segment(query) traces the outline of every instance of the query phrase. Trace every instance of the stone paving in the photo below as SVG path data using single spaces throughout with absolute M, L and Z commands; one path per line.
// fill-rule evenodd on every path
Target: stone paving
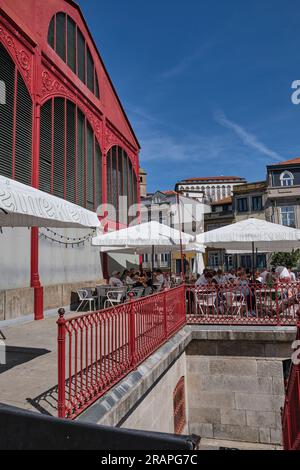
M 4 328 L 0 325 L 2 331 L 6 338 L 5 342 L 7 351 L 7 363 L 6 367 L 0 365 L 0 402 L 16 406 L 25 409 L 42 412 L 56 416 L 57 412 L 57 324 L 56 326 L 57 315 L 54 314 L 41 321 L 31 321 L 24 323 L 16 323 Z

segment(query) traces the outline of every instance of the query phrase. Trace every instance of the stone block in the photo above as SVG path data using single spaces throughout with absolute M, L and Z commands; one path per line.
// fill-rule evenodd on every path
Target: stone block
M 245 376 L 255 376 L 257 373 L 257 369 L 256 360 L 252 359 L 231 358 L 215 357 L 214 358 L 210 358 L 210 362 L 209 366 L 211 374 L 216 375 L 222 375 Z
M 270 444 L 271 440 L 270 435 L 270 429 L 268 428 L 262 428 L 260 429 L 259 430 L 259 442 L 263 444 Z
M 201 437 L 209 438 L 213 438 L 213 424 L 206 423 L 202 424 L 196 423 L 190 423 L 189 427 L 189 431 L 191 434 L 195 434 Z
M 284 383 L 283 377 L 280 378 L 274 377 L 272 379 L 272 390 L 274 395 L 277 395 L 284 396 L 285 392 Z
M 187 372 L 190 373 L 194 373 L 206 375 L 209 375 L 209 363 L 210 359 L 208 357 L 194 356 L 186 356 L 187 364 Z
M 191 382 L 191 386 L 196 387 L 200 390 L 207 391 L 221 391 L 242 392 L 253 393 L 272 394 L 272 378 L 255 377 L 247 376 L 215 375 L 206 375 L 190 374 Z
M 283 375 L 283 366 L 281 361 L 267 360 L 258 360 L 257 363 L 257 375 L 259 376 L 266 377 L 270 377 L 270 376 L 279 378 L 284 376 Z
M 248 411 L 246 412 L 247 420 L 247 425 L 250 426 L 256 426 L 262 428 L 272 427 L 271 426 L 275 427 L 276 423 L 276 419 L 275 412 L 271 412 L 264 411 L 266 412 L 258 411 Z
M 235 404 L 234 398 L 234 394 L 230 392 L 214 391 L 216 392 L 207 392 L 195 389 L 194 388 L 193 394 L 190 394 L 190 406 L 195 406 L 195 402 L 201 408 L 207 407 L 208 408 L 234 408 Z
M 48 286 L 44 286 L 44 310 L 48 310 L 56 308 L 63 306 L 62 293 L 62 285 L 46 285 Z
M 259 430 L 256 428 L 246 427 L 248 426 L 231 425 L 215 424 L 213 427 L 214 438 L 218 439 L 235 440 L 239 441 L 252 442 L 254 443 L 259 442 Z
M 291 343 L 277 342 L 276 343 L 272 343 L 268 344 L 265 345 L 266 357 L 283 358 L 289 358 L 291 355 Z
M 221 424 L 226 425 L 232 425 L 245 426 L 246 424 L 246 413 L 244 410 L 226 409 L 225 408 L 221 410 Z M 215 423 L 217 423 L 216 420 Z
M 224 342 L 220 341 L 217 346 L 217 356 L 227 356 L 250 357 L 265 357 L 265 344 L 251 341 L 230 341 Z
M 280 429 L 271 429 L 270 432 L 270 436 L 271 444 L 282 444 L 282 430 Z
M 194 422 L 203 424 L 206 423 L 221 423 L 221 410 L 218 408 L 199 408 L 195 406 L 191 406 L 189 409 L 189 422 Z
M 262 411 L 279 412 L 281 406 L 283 401 L 281 398 L 267 395 L 268 394 L 256 394 L 236 393 L 235 398 L 236 408 L 251 411 Z
M 17 318 L 24 315 L 33 314 L 34 310 L 34 289 L 30 288 L 21 288 L 17 289 L 13 289 L 5 291 L 5 320 Z

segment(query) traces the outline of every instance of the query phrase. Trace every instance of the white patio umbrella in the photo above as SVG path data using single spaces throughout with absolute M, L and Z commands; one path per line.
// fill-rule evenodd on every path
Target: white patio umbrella
M 194 236 L 179 231 L 166 225 L 158 223 L 157 221 L 152 221 L 150 222 L 144 223 L 108 233 L 98 235 L 92 239 L 92 245 L 97 246 L 101 246 L 101 251 L 110 251 L 115 253 L 119 252 L 138 253 L 152 252 L 152 265 L 153 263 L 154 252 L 173 251 L 180 249 L 181 243 L 183 248 L 194 241 Z
M 256 249 L 261 252 L 290 251 L 300 247 L 300 230 L 285 226 L 268 222 L 260 219 L 250 218 L 249 219 L 229 225 L 201 234 L 196 237 L 196 241 L 210 247 L 229 250 L 247 250 L 252 253 L 253 257 Z
M 58 228 L 62 227 L 69 228 L 99 227 L 100 223 L 97 214 L 67 201 L 34 188 L 10 179 L 0 175 L 0 227 L 53 227 Z
M 254 218 L 249 219 L 222 227 L 211 231 L 200 234 L 196 237 L 196 242 L 210 247 L 231 250 L 247 250 L 251 251 L 254 248 L 262 252 L 269 252 L 287 250 L 291 250 L 296 248 L 300 248 L 300 230 Z

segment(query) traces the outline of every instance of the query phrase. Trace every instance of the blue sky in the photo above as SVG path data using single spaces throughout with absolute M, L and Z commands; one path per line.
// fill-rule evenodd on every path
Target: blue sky
M 238 0 L 185 0 L 116 0 L 109 2 L 90 0 L 78 0 L 106 66 L 142 147 L 140 158 L 141 166 L 148 171 L 149 191 L 171 189 L 179 179 L 193 176 L 234 175 L 246 177 L 250 181 L 265 178 L 265 165 L 300 156 L 300 107 L 291 103 L 291 83 L 300 78 L 300 8 L 297 0 L 253 0 L 249 2 Z

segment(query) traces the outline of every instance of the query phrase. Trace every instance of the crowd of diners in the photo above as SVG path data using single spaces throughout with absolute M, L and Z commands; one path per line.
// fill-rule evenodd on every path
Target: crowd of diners
M 169 273 L 163 273 L 161 269 L 157 269 L 152 273 L 151 271 L 139 270 L 133 268 L 129 270 L 125 269 L 122 274 L 117 271 L 113 271 L 109 280 L 109 285 L 120 288 L 124 287 L 133 288 L 149 288 L 154 291 L 158 291 L 164 289 L 162 288 L 171 287 L 171 278 Z
M 296 274 L 289 268 L 282 266 L 269 269 L 256 270 L 254 276 L 252 270 L 242 268 L 232 269 L 228 272 L 224 272 L 220 269 L 216 271 L 208 269 L 204 269 L 203 273 L 197 276 L 197 280 L 195 282 L 195 286 L 208 286 L 231 285 L 236 286 L 248 283 L 255 284 L 265 284 L 269 286 L 283 282 L 295 282 L 297 279 Z

